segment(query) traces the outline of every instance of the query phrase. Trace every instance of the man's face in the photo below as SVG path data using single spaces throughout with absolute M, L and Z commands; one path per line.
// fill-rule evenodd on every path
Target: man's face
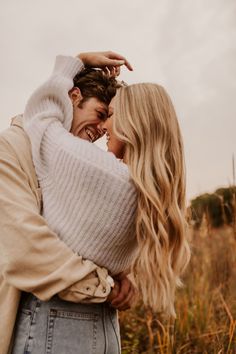
M 93 142 L 95 141 L 103 135 L 103 132 L 100 126 L 101 122 L 106 120 L 108 115 L 108 106 L 94 97 L 92 97 L 83 102 L 82 105 L 75 101 L 73 107 L 74 105 L 73 119 L 71 128 L 70 132 L 75 136 L 79 137 L 88 141 Z

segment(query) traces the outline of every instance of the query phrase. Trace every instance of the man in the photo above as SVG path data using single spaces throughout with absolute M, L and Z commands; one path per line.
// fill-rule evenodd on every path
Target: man
M 65 300 L 76 302 L 103 302 L 108 298 L 119 309 L 125 309 L 129 307 L 133 292 L 132 287 L 126 276 L 122 275 L 111 293 L 111 288 L 113 281 L 106 269 L 100 267 L 88 260 L 84 260 L 79 256 L 75 254 L 50 230 L 45 221 L 40 215 L 41 205 L 40 192 L 32 161 L 30 142 L 22 127 L 21 116 L 13 120 L 12 127 L 0 135 L 0 265 L 0 354 L 7 353 L 16 317 L 21 291 L 32 293 L 41 300 L 46 301 L 56 294 Z M 114 79 L 110 79 L 113 86 L 107 82 L 103 98 L 103 89 L 94 89 L 92 93 L 86 91 L 85 76 L 75 78 L 75 85 L 80 85 L 81 89 L 75 88 L 71 90 L 70 95 L 76 103 L 77 97 L 80 101 L 76 116 L 72 123 L 71 133 L 79 137 L 93 142 L 101 136 L 100 121 L 106 119 L 108 112 L 108 104 L 115 92 L 114 87 Z M 124 57 L 112 52 L 102 53 L 84 53 L 79 56 L 86 67 L 118 67 L 125 64 L 131 71 L 131 66 Z M 113 92 L 109 98 L 108 90 Z M 90 76 L 96 75 L 91 71 Z

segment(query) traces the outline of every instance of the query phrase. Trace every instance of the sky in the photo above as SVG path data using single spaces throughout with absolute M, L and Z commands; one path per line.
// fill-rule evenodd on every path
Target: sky
M 220 186 L 227 186 L 233 182 L 232 163 L 232 154 L 236 155 L 236 0 L 230 0 L 120 0 L 119 2 L 110 0 L 85 1 L 75 0 L 20 0 L 0 0 L 0 90 L 1 94 L 0 117 L 0 132 L 9 126 L 10 118 L 23 111 L 27 100 L 35 88 L 49 77 L 57 54 L 74 55 L 88 51 L 113 50 L 126 56 L 134 67 L 134 71 L 122 70 L 121 78 L 129 83 L 144 82 L 155 82 L 164 86 L 172 98 L 179 120 L 184 141 L 187 176 L 187 195 L 189 200 L 203 192 L 212 192 Z M 98 144 L 105 149 L 104 139 Z

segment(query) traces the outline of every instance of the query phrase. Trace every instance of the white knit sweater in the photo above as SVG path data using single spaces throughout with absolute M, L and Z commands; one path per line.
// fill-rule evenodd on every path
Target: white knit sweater
M 123 163 L 117 160 L 113 154 L 103 151 L 91 143 L 76 137 L 69 133 L 73 116 L 73 107 L 67 92 L 73 87 L 73 77 L 84 67 L 81 61 L 72 57 L 58 56 L 55 65 L 52 75 L 49 80 L 37 89 L 28 101 L 24 114 L 24 127 L 30 138 L 32 146 L 33 159 L 43 196 L 43 215 L 50 226 L 66 244 L 85 258 L 107 268 L 113 275 L 126 269 L 130 265 L 136 251 L 137 245 L 135 235 L 135 220 L 137 197 L 135 188 L 130 178 L 127 166 Z

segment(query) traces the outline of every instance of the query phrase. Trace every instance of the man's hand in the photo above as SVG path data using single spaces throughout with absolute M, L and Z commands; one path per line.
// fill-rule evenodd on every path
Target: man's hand
M 79 53 L 78 58 L 82 60 L 82 61 L 86 67 L 97 67 L 101 68 L 108 67 L 108 68 L 117 67 L 124 65 L 128 68 L 128 70 L 132 71 L 133 69 L 131 65 L 127 60 L 126 58 L 119 54 L 111 51 L 108 51 L 104 52 L 95 52 Z
M 111 291 L 107 298 L 107 300 L 110 304 L 113 300 L 115 300 L 118 295 L 120 291 L 120 283 L 118 281 L 114 280 L 114 286 Z
M 119 276 L 115 277 L 115 285 L 107 299 L 108 303 L 109 301 L 113 307 L 121 311 L 123 311 L 129 309 L 132 305 L 134 303 L 136 294 L 136 290 L 134 286 L 127 276 L 127 275 L 124 274 L 122 272 Z

